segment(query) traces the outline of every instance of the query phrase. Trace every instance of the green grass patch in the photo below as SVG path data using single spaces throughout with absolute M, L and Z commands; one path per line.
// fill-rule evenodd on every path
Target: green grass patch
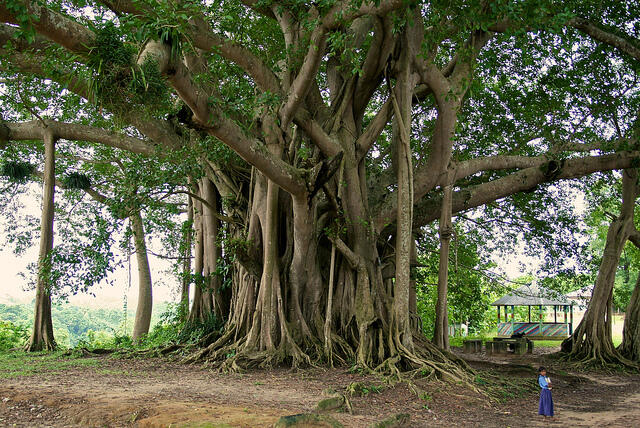
M 100 366 L 102 362 L 94 358 L 64 357 L 61 352 L 45 353 L 28 353 L 20 351 L 16 352 L 0 353 L 0 379 L 4 379 L 20 377 L 42 376 L 58 374 L 70 369 L 78 367 L 95 367 Z
M 562 341 L 563 340 L 535 340 L 533 341 L 534 345 L 534 349 L 537 348 L 558 348 L 559 351 Z

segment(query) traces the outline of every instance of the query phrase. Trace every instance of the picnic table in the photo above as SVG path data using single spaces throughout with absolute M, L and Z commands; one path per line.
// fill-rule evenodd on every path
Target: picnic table
M 463 352 L 466 353 L 477 353 L 482 351 L 482 340 L 480 339 L 468 339 L 463 341 Z

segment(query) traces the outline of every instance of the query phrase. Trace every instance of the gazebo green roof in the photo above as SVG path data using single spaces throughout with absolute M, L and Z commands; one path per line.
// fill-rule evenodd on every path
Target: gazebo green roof
M 559 293 L 534 283 L 526 285 L 524 285 L 497 300 L 490 305 L 495 306 L 569 306 L 574 304 L 567 297 Z

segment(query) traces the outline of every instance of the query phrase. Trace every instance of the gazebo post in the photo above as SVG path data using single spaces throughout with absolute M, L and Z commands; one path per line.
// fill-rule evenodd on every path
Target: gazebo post
M 498 324 L 499 324 L 501 319 L 500 314 L 500 306 L 497 306 L 497 316 Z M 566 313 L 565 316 L 566 318 Z
M 528 305 L 528 323 L 531 323 L 531 305 Z
M 569 332 L 570 337 L 573 333 L 573 305 L 571 305 L 570 308 L 570 317 Z
M 541 336 L 543 335 L 543 314 L 542 305 L 539 305 L 539 330 L 538 335 Z
M 558 306 L 554 305 L 554 324 L 557 323 L 557 307 Z
M 515 334 L 514 333 L 514 321 L 515 307 L 513 304 L 511 307 L 511 335 Z

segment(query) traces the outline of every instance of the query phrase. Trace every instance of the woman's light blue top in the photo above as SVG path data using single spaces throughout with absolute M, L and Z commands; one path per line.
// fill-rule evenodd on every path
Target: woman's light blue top
M 547 378 L 541 375 L 539 375 L 538 380 L 539 384 L 542 389 L 549 389 L 548 386 Z

